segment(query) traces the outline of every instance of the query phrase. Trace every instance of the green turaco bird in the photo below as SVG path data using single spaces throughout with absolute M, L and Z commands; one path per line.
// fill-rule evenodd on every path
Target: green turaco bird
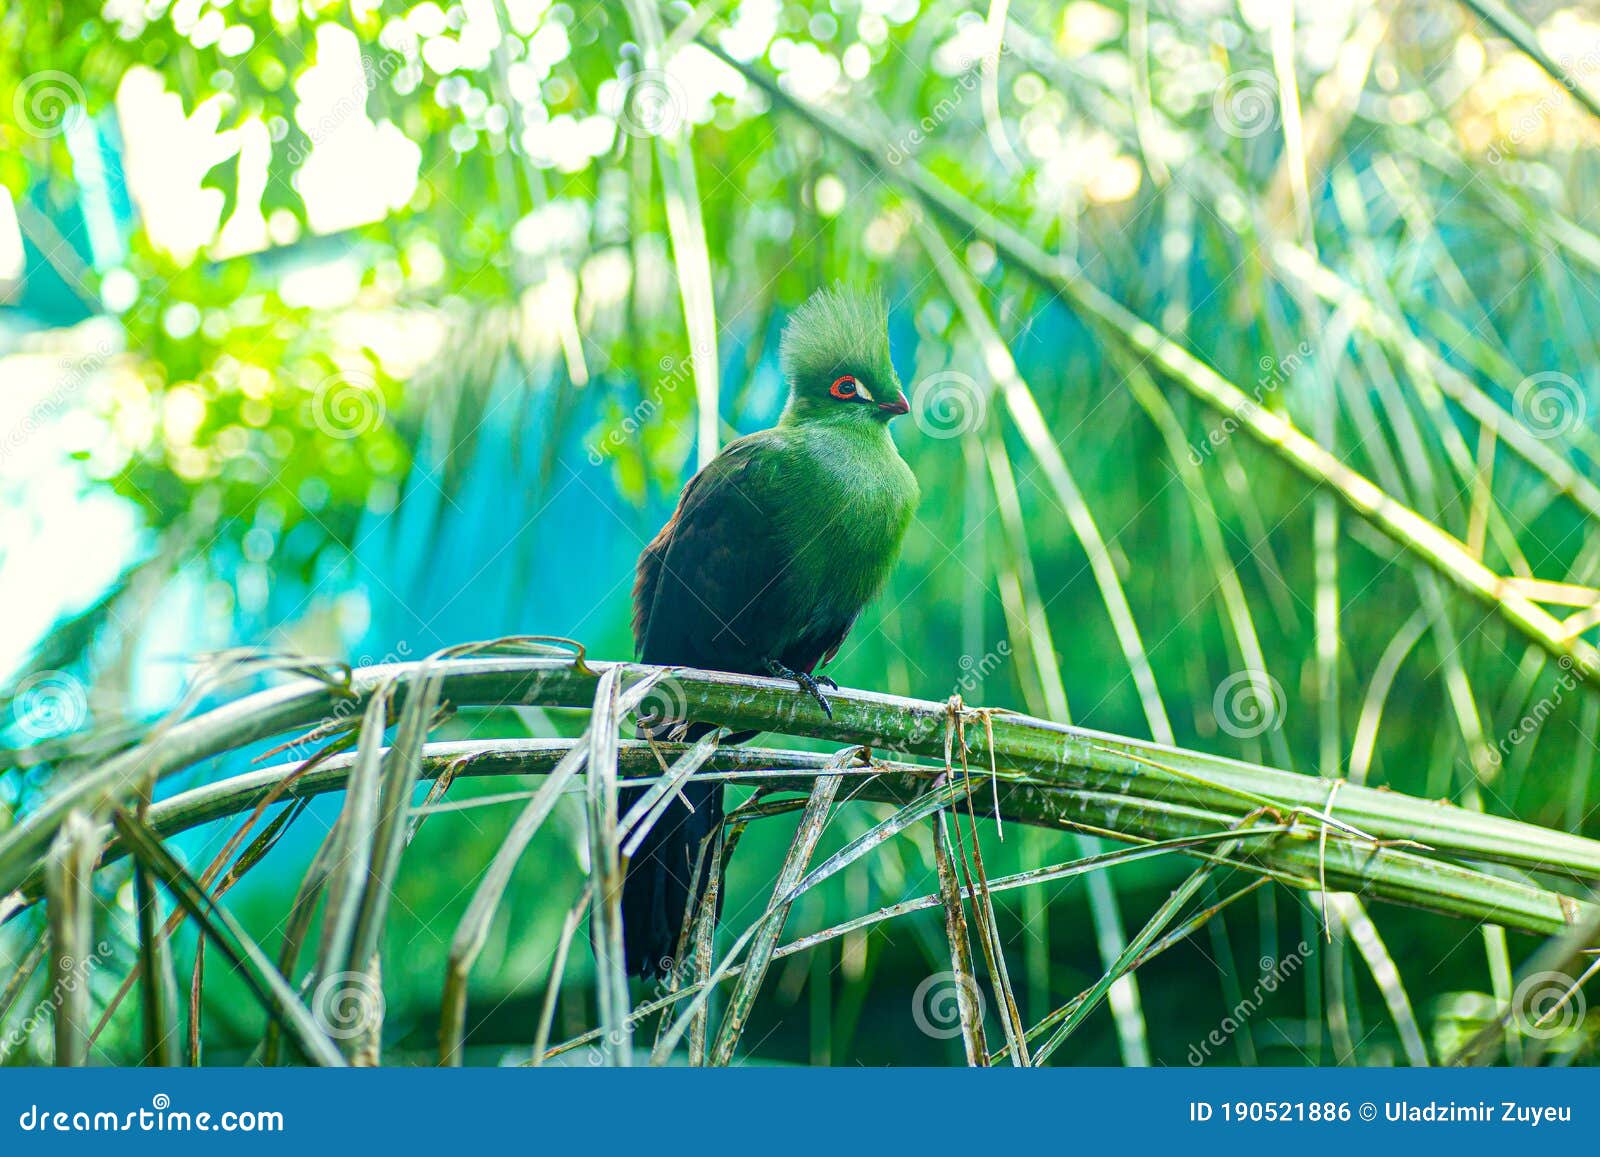
M 634 601 L 634 634 L 639 661 L 793 679 L 831 716 L 823 688 L 833 682 L 813 673 L 835 655 L 865 605 L 880 591 L 895 561 L 919 497 L 917 482 L 889 436 L 889 421 L 910 409 L 890 359 L 883 299 L 837 286 L 817 292 L 791 316 L 780 342 L 780 363 L 790 394 L 778 425 L 735 440 L 685 486 L 675 513 L 638 559 Z M 646 838 L 628 866 L 622 905 L 628 971 L 647 977 L 669 972 L 685 919 L 704 892 L 709 869 L 700 849 L 723 819 L 722 785 L 691 781 Z M 625 812 L 643 789 L 629 789 L 620 803 Z M 710 729 L 708 721 L 688 728 L 690 738 Z

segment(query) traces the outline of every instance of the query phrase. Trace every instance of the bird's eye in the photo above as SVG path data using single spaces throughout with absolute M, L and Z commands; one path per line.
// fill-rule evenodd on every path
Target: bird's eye
M 858 379 L 849 375 L 844 375 L 837 379 L 830 388 L 830 394 L 837 399 L 848 401 L 871 401 L 872 397 L 868 390 Z

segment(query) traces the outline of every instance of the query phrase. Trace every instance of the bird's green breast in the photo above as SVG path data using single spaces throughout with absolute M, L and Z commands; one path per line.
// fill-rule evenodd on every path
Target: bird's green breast
M 884 423 L 868 426 L 833 428 L 822 425 L 787 429 L 783 454 L 787 461 L 771 496 L 773 522 L 792 549 L 789 572 L 779 578 L 795 611 L 852 618 L 881 589 L 895 561 L 919 499 L 919 489 L 912 472 L 897 452 Z

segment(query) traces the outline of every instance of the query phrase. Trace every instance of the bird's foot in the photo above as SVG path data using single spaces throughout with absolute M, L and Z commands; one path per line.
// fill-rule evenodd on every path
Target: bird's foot
M 764 664 L 767 671 L 772 677 L 793 680 L 814 699 L 828 718 L 832 719 L 831 705 L 822 691 L 819 680 L 806 673 L 792 669 L 777 660 L 767 659 Z M 832 680 L 824 677 L 824 681 L 832 688 L 838 689 Z
M 831 677 L 824 675 L 819 676 L 814 676 L 815 681 L 821 686 L 832 690 L 836 690 L 840 687 Z

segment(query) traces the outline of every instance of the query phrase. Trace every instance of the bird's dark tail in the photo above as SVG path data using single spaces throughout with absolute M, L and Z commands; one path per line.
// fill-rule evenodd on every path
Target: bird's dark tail
M 627 868 L 621 904 L 627 971 L 646 978 L 664 975 L 673 970 L 686 914 L 693 911 L 706 890 L 714 847 L 702 848 L 723 820 L 723 785 L 719 782 L 707 783 L 690 780 L 647 835 Z M 648 788 L 626 788 L 619 795 L 619 813 L 625 813 Z

